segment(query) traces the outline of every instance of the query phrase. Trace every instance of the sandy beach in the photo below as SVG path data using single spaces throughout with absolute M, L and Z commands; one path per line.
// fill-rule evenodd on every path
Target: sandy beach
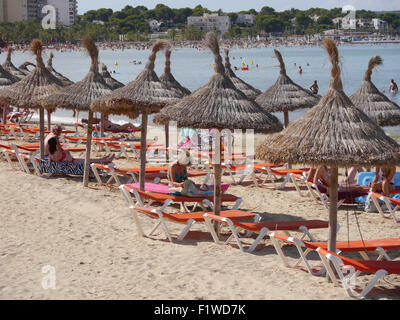
M 252 254 L 241 252 L 235 242 L 225 245 L 216 245 L 203 224 L 197 224 L 183 242 L 170 243 L 160 229 L 155 236 L 143 238 L 138 235 L 133 216 L 117 187 L 99 186 L 93 178 L 89 188 L 83 188 L 80 178 L 60 177 L 45 179 L 10 168 L 5 161 L 0 161 L 0 179 L 3 185 L 0 195 L 1 202 L 0 247 L 0 299 L 176 299 L 217 300 L 221 299 L 280 300 L 300 299 L 311 300 L 327 300 L 350 299 L 342 287 L 335 287 L 323 277 L 313 277 L 303 268 L 291 269 L 284 267 L 269 239 L 264 240 Z M 309 197 L 302 197 L 292 188 L 282 191 L 273 190 L 269 187 L 243 186 L 231 185 L 229 192 L 243 198 L 240 209 L 260 214 L 263 221 L 315 219 L 328 220 L 328 212 L 321 204 L 317 204 Z M 399 227 L 390 219 L 385 219 L 376 213 L 366 213 L 351 206 L 344 206 L 339 210 L 338 221 L 342 227 L 337 237 L 339 241 L 399 237 Z M 370 299 L 400 299 L 400 289 L 382 281 L 370 294 Z M 55 289 L 43 287 L 43 282 L 49 274 L 41 272 L 49 265 L 55 273 Z M 117 167 L 138 167 L 138 162 L 130 159 L 115 160 Z M 328 240 L 328 230 L 316 230 L 311 233 L 319 240 Z M 296 249 L 290 246 L 284 246 L 291 262 L 297 261 Z M 145 231 L 150 231 L 155 221 L 140 216 Z M 369 275 L 361 275 L 356 282 L 362 288 L 373 278 Z M 168 223 L 175 239 L 179 233 L 182 226 Z M 386 278 L 390 283 L 400 285 L 400 276 L 391 275 Z M 316 268 L 321 265 L 318 255 L 311 255 L 312 263 Z M 399 256 L 400 250 L 392 250 L 389 254 L 393 259 Z M 227 174 L 222 181 L 231 183 Z M 245 243 L 250 244 L 252 239 L 246 239 Z M 359 258 L 358 253 L 349 256 Z

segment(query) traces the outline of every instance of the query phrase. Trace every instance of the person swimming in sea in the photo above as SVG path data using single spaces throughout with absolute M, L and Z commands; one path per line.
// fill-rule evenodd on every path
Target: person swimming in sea
M 398 92 L 398 87 L 396 82 L 392 79 L 391 80 L 389 90 L 390 93 L 397 94 Z

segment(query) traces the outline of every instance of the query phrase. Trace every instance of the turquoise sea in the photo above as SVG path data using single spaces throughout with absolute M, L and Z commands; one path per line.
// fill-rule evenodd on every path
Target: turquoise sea
M 361 83 L 370 58 L 379 54 L 383 59 L 383 64 L 373 72 L 372 80 L 379 90 L 385 90 L 388 97 L 400 105 L 400 94 L 394 97 L 388 93 L 389 83 L 392 78 L 400 85 L 400 45 L 392 44 L 385 45 L 347 45 L 339 47 L 344 91 L 350 96 Z M 327 54 L 323 48 L 315 47 L 279 47 L 285 62 L 288 75 L 295 82 L 308 89 L 314 80 L 318 81 L 321 95 L 325 93 L 329 85 L 331 66 Z M 235 71 L 238 76 L 255 87 L 263 91 L 274 83 L 279 74 L 278 60 L 273 58 L 274 52 L 272 47 L 246 49 L 232 48 L 230 52 L 231 65 L 240 68 L 242 61 L 249 66 L 249 71 Z M 213 73 L 213 57 L 211 51 L 186 48 L 174 49 L 171 58 L 171 70 L 176 79 L 184 86 L 193 91 L 207 83 Z M 122 51 L 100 50 L 100 60 L 105 63 L 110 71 L 115 71 L 114 77 L 125 84 L 135 79 L 144 67 L 150 50 L 141 50 L 130 49 Z M 54 50 L 53 68 L 74 81 L 79 81 L 87 74 L 90 64 L 90 57 L 82 51 L 60 52 Z M 74 122 L 71 111 L 58 109 L 53 117 L 54 121 L 63 123 Z M 18 66 L 26 61 L 34 61 L 34 57 L 28 52 L 14 52 L 12 59 L 14 65 Z M 157 57 L 156 64 L 156 72 L 161 76 L 164 66 L 164 55 L 162 51 Z M 307 109 L 289 113 L 291 121 L 303 115 Z M 400 126 L 396 127 L 385 128 L 386 132 L 400 134 Z M 110 117 L 115 121 L 121 123 L 132 120 L 122 117 Z M 44 50 L 44 61 L 47 61 L 50 50 Z M 0 57 L 1 63 L 6 59 L 6 54 L 2 53 Z M 133 60 L 142 61 L 142 65 L 132 64 Z M 298 73 L 298 66 L 302 66 L 303 74 Z M 283 119 L 282 114 L 277 113 L 278 118 Z M 132 121 L 139 123 L 139 119 Z M 80 115 L 86 117 L 85 113 Z

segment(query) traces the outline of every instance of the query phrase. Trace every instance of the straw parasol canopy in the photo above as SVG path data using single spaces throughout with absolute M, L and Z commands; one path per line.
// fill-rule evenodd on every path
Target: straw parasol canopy
M 113 78 L 107 69 L 107 66 L 103 63 L 101 63 L 102 69 L 101 74 L 108 86 L 113 90 L 115 90 L 124 86 L 125 85 L 121 82 Z
M 318 103 L 320 98 L 320 95 L 315 95 L 310 91 L 303 88 L 291 80 L 287 75 L 284 61 L 281 54 L 278 50 L 274 50 L 276 56 L 280 64 L 280 74 L 274 85 L 269 88 L 263 93 L 256 98 L 256 102 L 265 110 L 269 112 L 284 112 L 285 120 L 285 128 L 289 123 L 288 112 L 299 109 L 312 107 Z
M 82 45 L 88 53 L 91 59 L 90 69 L 86 76 L 81 80 L 71 85 L 64 88 L 58 92 L 50 96 L 43 100 L 43 104 L 45 108 L 61 108 L 86 112 L 90 111 L 90 106 L 93 101 L 112 92 L 112 89 L 107 84 L 99 72 L 98 63 L 98 49 L 93 40 L 88 37 L 82 38 Z
M 177 92 L 178 96 L 179 94 L 182 99 L 185 95 L 186 96 L 191 94 L 190 90 L 182 86 L 174 77 L 171 72 L 171 67 L 170 69 L 171 61 L 171 51 L 169 48 L 165 53 L 166 58 L 164 72 L 159 78 L 162 83 L 163 83 L 169 88 Z
M 56 92 L 62 87 L 61 81 L 52 75 L 45 67 L 42 57 L 42 41 L 34 39 L 31 44 L 30 50 L 36 57 L 36 66 L 34 70 L 17 83 L 0 89 L 0 101 L 21 108 L 27 108 L 38 109 L 42 108 L 42 100 L 47 97 Z
M 0 67 L 0 86 L 7 86 L 15 83 L 21 80 L 10 73 L 1 66 Z
M 400 106 L 391 100 L 384 94 L 378 90 L 371 80 L 372 70 L 383 63 L 381 56 L 375 56 L 369 60 L 368 68 L 365 73 L 364 78 L 360 86 L 350 97 L 350 99 L 356 107 L 366 114 L 380 126 L 395 126 L 400 124 Z
M 329 215 L 330 225 L 329 250 L 334 251 L 336 246 L 336 238 L 338 186 L 338 167 L 366 166 L 364 167 L 396 165 L 400 163 L 400 146 L 392 139 L 364 113 L 355 107 L 343 90 L 340 74 L 338 50 L 333 40 L 325 38 L 323 44 L 330 57 L 332 65 L 332 76 L 329 89 L 317 105 L 312 108 L 302 117 L 291 123 L 285 130 L 272 136 L 256 149 L 256 158 L 276 163 L 305 164 L 313 166 L 330 165 L 330 177 L 329 188 L 330 202 Z
M 34 39 L 31 44 L 30 50 L 36 57 L 36 67 L 26 76 L 18 82 L 9 86 L 0 89 L 0 101 L 7 104 L 17 107 L 23 108 L 40 109 L 40 133 L 41 155 L 42 159 L 44 156 L 44 111 L 42 107 L 42 100 L 61 89 L 62 85 L 61 81 L 52 75 L 45 67 L 42 57 L 43 46 L 40 40 Z
M 68 86 L 74 83 L 71 80 L 59 73 L 54 69 L 52 64 L 53 58 L 54 57 L 53 52 L 50 52 L 50 54 L 49 58 L 47 62 L 47 69 L 57 78 L 63 83 L 63 86 Z
M 8 50 L 6 59 L 4 63 L 2 65 L 3 68 L 19 79 L 21 79 L 26 75 L 14 65 L 11 60 L 11 55 L 13 50 L 11 46 L 8 46 Z
M 99 52 L 93 40 L 87 36 L 82 39 L 82 45 L 87 51 L 91 59 L 91 65 L 88 73 L 82 80 L 64 88 L 55 94 L 44 100 L 43 103 L 46 108 L 53 108 L 76 109 L 80 111 L 89 112 L 88 129 L 86 147 L 86 160 L 84 178 L 84 185 L 87 186 L 88 184 L 92 131 L 92 125 L 93 113 L 90 107 L 92 102 L 97 99 L 112 92 L 112 89 L 107 84 L 99 72 Z
M 225 70 L 226 74 L 231 80 L 237 89 L 238 89 L 244 93 L 249 99 L 254 100 L 262 93 L 260 90 L 255 88 L 238 77 L 236 75 L 231 68 L 231 66 L 229 56 L 229 50 L 225 48 Z
M 212 128 L 216 128 L 216 140 L 214 172 L 214 211 L 219 216 L 221 207 L 221 130 L 226 129 L 253 129 L 258 132 L 268 133 L 282 131 L 282 125 L 276 117 L 266 112 L 255 102 L 248 99 L 244 93 L 237 89 L 231 80 L 226 74 L 219 51 L 219 45 L 215 33 L 209 31 L 205 38 L 205 43 L 210 49 L 214 55 L 215 63 L 215 73 L 207 84 L 190 95 L 184 98 L 177 103 L 163 109 L 160 113 L 155 116 L 154 123 L 166 125 L 170 121 L 176 121 L 179 127 L 200 128 L 207 129 Z
M 213 53 L 215 58 L 215 73 L 207 84 L 190 95 L 184 98 L 175 104 L 165 108 L 161 112 L 155 116 L 154 121 L 157 124 L 164 125 L 171 121 L 177 121 L 178 127 L 185 127 L 205 129 L 211 128 L 220 129 L 254 129 L 256 132 L 265 133 L 277 132 L 282 130 L 282 125 L 275 116 L 261 109 L 257 103 L 248 99 L 244 93 L 237 89 L 231 80 L 226 74 L 219 51 L 219 45 L 217 40 L 215 34 L 211 32 L 206 35 L 205 43 Z
M 18 67 L 18 69 L 26 75 L 27 75 L 32 71 L 27 68 L 29 66 L 36 67 L 35 64 L 32 63 L 28 61 L 25 62 Z
M 109 95 L 93 102 L 92 107 L 93 111 L 101 112 L 106 114 L 110 113 L 123 115 L 126 114 L 130 115 L 140 113 L 144 113 L 149 114 L 159 112 L 163 107 L 176 102 L 179 98 L 174 90 L 168 89 L 159 79 L 157 75 L 154 71 L 154 65 L 157 52 L 166 49 L 169 45 L 165 40 L 159 40 L 152 46 L 152 52 L 144 69 L 135 80 L 114 91 Z
M 142 114 L 141 121 L 141 129 L 140 172 L 139 181 L 141 190 L 144 190 L 146 159 L 146 142 L 148 115 L 152 113 L 159 112 L 163 107 L 176 102 L 181 98 L 175 91 L 165 86 L 159 79 L 154 70 L 154 65 L 156 57 L 158 51 L 166 49 L 169 45 L 165 40 L 159 40 L 154 44 L 146 65 L 143 71 L 139 74 L 135 80 L 120 88 L 114 91 L 109 95 L 93 102 L 91 106 L 92 110 L 107 114 L 122 114 L 129 115 Z
M 0 67 L 0 87 L 4 86 L 8 86 L 14 83 L 19 81 L 19 79 L 14 76 L 7 71 L 1 66 Z M 2 105 L 4 104 L 0 103 L 0 108 L 3 108 L 2 117 L 3 122 L 4 124 L 6 123 L 7 109 L 8 109 L 6 104 Z
M 191 94 L 190 90 L 182 86 L 174 77 L 171 72 L 171 50 L 167 49 L 165 53 L 165 65 L 164 72 L 159 78 L 162 83 L 168 88 L 175 91 L 178 97 L 182 98 Z M 165 124 L 164 128 L 165 132 L 165 145 L 167 149 L 169 146 L 169 124 Z M 169 162 L 169 154 L 167 151 L 166 156 L 166 161 Z

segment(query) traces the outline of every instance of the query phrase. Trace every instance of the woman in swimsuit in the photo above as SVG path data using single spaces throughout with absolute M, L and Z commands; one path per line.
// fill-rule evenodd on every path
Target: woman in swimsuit
M 75 162 L 77 163 L 86 161 L 84 159 L 77 159 L 73 158 L 71 154 L 68 150 L 64 150 L 61 145 L 59 139 L 61 133 L 63 129 L 61 126 L 57 125 L 52 131 L 45 139 L 45 156 L 48 156 L 49 160 L 55 162 Z M 89 163 L 107 163 L 112 162 L 116 155 L 107 155 L 106 157 L 98 159 L 91 159 Z
M 329 187 L 330 175 L 330 171 L 328 167 L 326 166 L 320 166 L 322 167 L 318 167 L 315 173 L 313 182 L 316 186 L 317 185 L 319 190 L 324 193 L 329 194 L 330 189 Z M 338 187 L 338 191 L 343 192 L 368 192 L 369 190 L 369 186 L 362 186 L 355 184 L 350 184 L 346 183 L 344 184 L 340 184 Z
M 381 168 L 377 167 L 376 170 L 376 174 L 374 179 L 372 183 L 370 183 L 370 187 L 371 187 L 373 192 L 383 192 L 384 197 L 385 196 L 389 196 L 389 194 L 394 188 L 394 178 L 396 171 L 396 167 L 392 166 L 394 167 Z

